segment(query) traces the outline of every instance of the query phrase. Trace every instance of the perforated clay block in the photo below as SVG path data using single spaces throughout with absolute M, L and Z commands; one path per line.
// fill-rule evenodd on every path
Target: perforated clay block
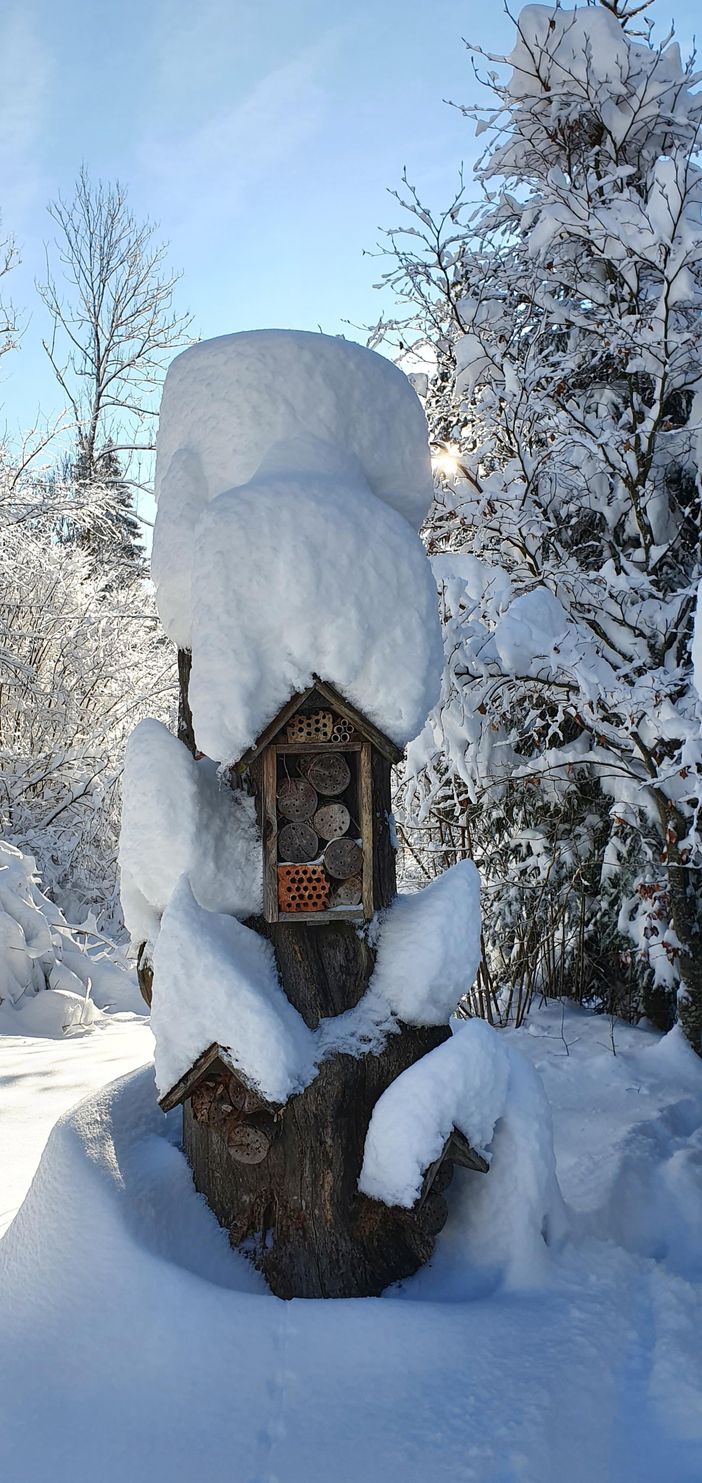
M 322 742 L 331 740 L 334 723 L 334 717 L 330 711 L 319 710 L 314 712 L 298 713 L 287 723 L 286 730 L 288 741 L 292 743 L 316 742 Z
M 330 894 L 330 884 L 322 866 L 305 864 L 290 864 L 278 867 L 278 898 L 279 910 L 285 913 L 310 912 L 323 911 L 327 908 Z

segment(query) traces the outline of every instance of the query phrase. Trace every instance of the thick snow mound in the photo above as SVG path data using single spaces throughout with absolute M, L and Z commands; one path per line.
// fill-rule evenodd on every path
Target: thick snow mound
M 208 502 L 228 489 L 249 483 L 273 445 L 314 438 L 342 450 L 378 499 L 392 507 L 418 529 L 430 506 L 433 491 L 425 418 L 419 401 L 404 373 L 385 358 L 350 341 L 315 333 L 279 330 L 263 330 L 219 337 L 191 346 L 171 363 L 164 386 L 160 412 L 156 474 L 157 518 L 152 567 L 163 623 L 175 642 L 189 648 L 188 596 L 194 528 Z
M 344 340 L 306 333 L 261 330 L 194 345 L 174 361 L 165 382 L 160 418 L 156 478 L 158 505 L 152 564 L 160 616 L 170 638 L 193 654 L 190 696 L 198 747 L 219 762 L 236 762 L 284 703 L 318 676 L 332 683 L 401 747 L 417 735 L 439 694 L 442 659 L 437 603 L 426 554 L 412 527 L 420 524 L 433 497 L 426 426 L 420 403 L 403 373 L 382 357 Z
M 520 1051 L 508 1042 L 505 1048 L 509 1068 L 503 1108 L 496 1125 L 491 1148 L 489 1173 L 460 1180 L 455 1205 L 464 1244 L 464 1260 L 480 1266 L 501 1270 L 507 1283 L 527 1286 L 543 1278 L 548 1245 L 558 1245 L 568 1231 L 568 1218 L 557 1179 L 551 1111 L 540 1075 Z
M 299 475 L 263 471 L 245 488 L 221 495 L 209 505 L 200 523 L 193 564 L 192 668 L 190 698 L 198 747 L 223 763 L 238 760 L 289 698 L 312 683 L 314 673 L 330 682 L 400 747 L 417 735 L 439 694 L 443 661 L 436 591 L 429 563 L 420 540 L 396 510 L 374 498 L 362 481 L 318 473 Z
M 384 917 L 371 988 L 382 995 L 398 1019 L 413 1025 L 445 1025 L 461 997 L 471 987 L 480 962 L 480 882 L 478 872 L 471 860 L 458 863 L 418 892 L 398 896 Z
M 293 1093 L 301 1091 L 313 1080 L 321 1063 L 335 1053 L 357 1057 L 381 1051 L 388 1037 L 398 1031 L 397 1020 L 384 995 L 371 984 L 356 1006 L 342 1014 L 322 1019 L 314 1031 L 308 1028 L 279 985 L 273 949 L 266 940 L 230 916 L 200 908 L 187 877 L 181 877 L 164 914 L 153 957 L 154 971 L 151 1023 L 156 1043 L 156 1080 L 163 1096 L 210 1046 L 217 1041 L 235 1067 L 271 1101 L 284 1103 Z
M 216 766 L 207 759 L 195 760 L 183 743 L 158 721 L 147 718 L 134 729 L 126 748 L 120 845 L 121 894 L 125 921 L 135 942 L 157 940 L 161 916 L 181 875 L 188 874 L 198 903 L 206 909 L 245 917 L 260 911 L 262 898 L 261 851 L 252 798 L 225 785 L 218 776 Z
M 479 1152 L 487 1152 L 498 1119 L 504 1112 L 509 1074 L 508 1052 L 499 1034 L 483 1021 L 473 1020 L 460 1023 L 452 1037 L 416 1062 L 391 1083 L 375 1105 L 368 1130 L 359 1186 L 362 1192 L 389 1205 L 413 1207 L 420 1193 L 425 1170 L 440 1154 L 454 1126 L 459 1129 Z
M 313 1040 L 310 1032 L 279 986 L 272 945 L 230 916 L 201 909 L 185 876 L 180 881 L 165 912 L 154 954 L 152 1026 L 156 1042 L 156 1079 L 161 1096 L 171 1089 L 205 1049 L 217 1041 L 228 1053 L 232 1067 L 241 1070 L 250 1084 L 273 1102 L 283 1102 L 309 1079 Z

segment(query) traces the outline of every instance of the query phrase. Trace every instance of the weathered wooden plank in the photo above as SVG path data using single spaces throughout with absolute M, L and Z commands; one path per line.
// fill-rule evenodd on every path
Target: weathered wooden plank
M 230 1049 L 215 1042 L 205 1049 L 190 1068 L 160 1100 L 161 1109 L 166 1112 L 193 1095 L 200 1083 L 213 1077 L 222 1081 L 226 1086 L 228 1099 L 234 1107 L 246 1113 L 259 1112 L 275 1115 L 280 1111 L 280 1105 L 269 1101 L 248 1079 L 240 1068 L 234 1069 L 230 1063 Z
M 260 735 L 255 744 L 246 751 L 235 765 L 235 771 L 240 772 L 245 771 L 266 746 L 274 739 L 285 724 L 314 692 L 316 686 L 312 685 L 306 690 L 292 697 Z
M 209 1070 L 218 1068 L 223 1071 L 227 1069 L 221 1055 L 220 1047 L 217 1043 L 213 1043 L 199 1056 L 193 1065 L 160 1100 L 159 1104 L 163 1111 L 167 1112 L 180 1103 L 190 1094 L 199 1081 Z
M 315 753 L 323 748 L 325 753 L 344 753 L 360 751 L 363 744 L 361 740 L 352 740 L 345 743 L 329 742 L 310 744 L 309 742 L 303 743 L 276 742 L 276 747 L 279 754 L 283 755 L 308 754 Z
M 276 748 L 272 746 L 263 753 L 262 781 L 263 785 L 261 819 L 263 850 L 263 880 L 264 914 L 269 921 L 277 921 L 279 912 L 278 903 L 277 846 L 277 812 L 276 805 L 277 769 Z
M 262 732 L 256 743 L 245 752 L 235 765 L 236 772 L 244 772 L 268 744 L 276 738 L 288 720 L 316 693 L 325 700 L 358 731 L 365 736 L 393 763 L 399 762 L 403 755 L 402 750 L 349 702 L 328 682 L 315 677 L 314 685 L 293 697 Z M 295 744 L 284 743 L 281 739 L 280 747 L 294 748 Z M 339 748 L 339 750 L 351 750 L 353 742 Z M 324 747 L 331 749 L 334 743 L 323 743 Z
M 451 1181 L 453 1165 L 458 1164 L 475 1172 L 487 1173 L 489 1169 L 487 1161 L 472 1146 L 462 1133 L 454 1127 L 448 1137 L 440 1154 L 425 1170 L 420 1196 L 414 1208 L 420 1210 L 432 1193 L 442 1193 Z
M 474 1149 L 463 1133 L 454 1127 L 448 1141 L 447 1157 L 454 1163 L 477 1172 L 485 1173 L 489 1171 L 489 1165 L 486 1159 Z
M 371 744 L 366 741 L 362 746 L 359 762 L 359 806 L 361 834 L 363 852 L 362 871 L 362 902 L 365 919 L 370 920 L 374 913 L 373 869 L 374 843 L 374 833 Z
M 320 926 L 327 925 L 332 921 L 347 922 L 360 922 L 365 920 L 363 906 L 350 906 L 330 909 L 323 912 L 297 913 L 291 913 L 279 912 L 278 921 L 290 923 L 303 923 Z
M 373 852 L 373 897 L 376 910 L 389 906 L 397 893 L 395 851 L 390 827 L 391 807 L 391 766 L 388 759 L 373 749 L 371 761 L 372 767 L 372 795 L 374 847 Z

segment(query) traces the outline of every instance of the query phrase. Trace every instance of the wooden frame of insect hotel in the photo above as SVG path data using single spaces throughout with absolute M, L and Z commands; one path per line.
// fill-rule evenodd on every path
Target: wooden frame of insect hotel
M 250 774 L 258 802 L 263 849 L 264 919 L 269 922 L 303 922 L 315 924 L 337 920 L 367 921 L 379 907 L 388 905 L 395 891 L 394 864 L 390 819 L 390 769 L 403 753 L 328 683 L 317 679 L 307 691 L 292 698 L 237 766 L 237 771 Z

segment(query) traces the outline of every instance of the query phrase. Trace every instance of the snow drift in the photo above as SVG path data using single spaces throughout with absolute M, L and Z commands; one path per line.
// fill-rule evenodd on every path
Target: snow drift
M 470 1476 L 484 1483 L 591 1483 L 595 1480 L 691 1483 L 698 1477 L 701 1432 L 699 1163 L 702 1072 L 691 1053 L 646 1031 L 618 1026 L 616 1058 L 602 1044 L 602 1019 L 556 1006 L 533 1016 L 533 1026 L 505 1036 L 540 1065 L 553 1107 L 561 1179 L 578 1221 L 569 1244 L 549 1247 L 545 1283 L 517 1290 L 501 1281 L 500 1255 L 492 1250 L 487 1268 L 476 1269 L 472 1252 L 496 1237 L 519 1256 L 520 1233 L 506 1220 L 486 1231 L 483 1213 L 467 1225 L 468 1210 L 501 1176 L 496 1132 L 490 1176 L 457 1172 L 450 1193 L 453 1210 L 430 1266 L 379 1301 L 282 1303 L 270 1295 L 193 1188 L 190 1171 L 177 1146 L 180 1116 L 157 1111 L 150 1068 L 121 1080 L 68 1114 L 54 1129 L 24 1205 L 0 1245 L 0 1372 L 9 1376 L 0 1431 L 0 1474 L 13 1482 L 55 1476 L 77 1483 L 124 1483 L 125 1478 L 163 1483 L 202 1475 L 326 1483 L 332 1464 L 339 1482 L 451 1483 Z M 16 1088 L 2 1075 L 3 1158 L 17 1148 L 16 1126 L 7 1105 Z M 572 1048 L 565 1057 L 561 1029 Z

